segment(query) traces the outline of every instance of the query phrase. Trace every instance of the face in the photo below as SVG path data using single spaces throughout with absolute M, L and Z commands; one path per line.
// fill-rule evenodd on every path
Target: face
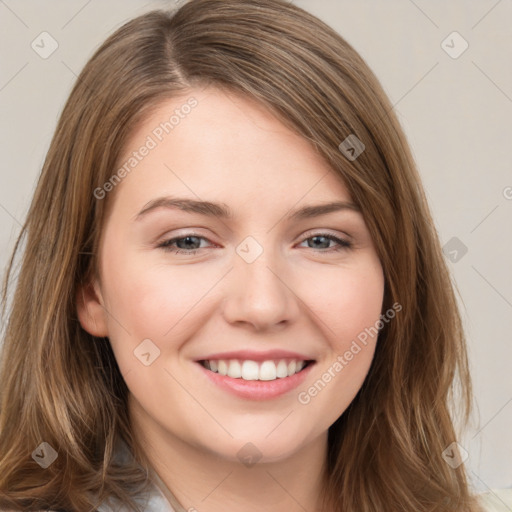
M 340 179 L 307 141 L 292 132 L 258 104 L 248 99 L 209 88 L 189 90 L 187 94 L 160 105 L 128 141 L 118 169 L 128 162 L 119 184 L 108 187 L 109 213 L 102 231 L 99 258 L 99 279 L 84 292 L 78 315 L 84 328 L 96 336 L 108 336 L 121 371 L 130 392 L 130 416 L 147 438 L 158 437 L 168 443 L 179 442 L 230 460 L 240 459 L 240 449 L 250 442 L 266 461 L 283 459 L 321 437 L 352 401 L 367 375 L 374 351 L 377 336 L 369 336 L 361 343 L 361 334 L 380 319 L 384 287 L 382 268 L 365 222 Z M 166 123 L 177 110 L 172 129 Z M 336 202 L 336 207 L 315 208 Z

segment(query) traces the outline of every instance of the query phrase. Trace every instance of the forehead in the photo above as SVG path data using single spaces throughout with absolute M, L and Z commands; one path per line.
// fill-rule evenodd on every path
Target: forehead
M 116 192 L 126 189 L 131 201 L 138 197 L 149 200 L 156 192 L 183 193 L 201 198 L 222 197 L 226 203 L 238 196 L 241 201 L 258 198 L 270 200 L 274 195 L 285 196 L 296 202 L 306 195 L 310 199 L 320 196 L 324 199 L 350 199 L 341 178 L 315 149 L 311 143 L 287 127 L 261 104 L 246 96 L 210 88 L 192 89 L 156 106 L 148 117 L 135 128 L 124 148 L 116 168 L 131 168 Z

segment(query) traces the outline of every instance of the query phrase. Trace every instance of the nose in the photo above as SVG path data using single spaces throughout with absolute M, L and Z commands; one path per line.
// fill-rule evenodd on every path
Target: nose
M 298 318 L 300 311 L 299 299 L 293 289 L 292 277 L 286 267 L 286 262 L 273 256 L 269 250 L 265 250 L 255 261 L 249 263 L 237 254 L 234 255 L 234 269 L 228 274 L 223 303 L 223 316 L 227 322 L 247 327 L 255 331 L 280 330 Z

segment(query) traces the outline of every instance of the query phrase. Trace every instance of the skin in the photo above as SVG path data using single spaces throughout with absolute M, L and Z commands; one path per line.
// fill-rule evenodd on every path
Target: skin
M 99 278 L 82 289 L 77 308 L 82 327 L 95 336 L 108 336 L 121 371 L 130 391 L 129 410 L 135 434 L 159 476 L 185 508 L 211 512 L 237 510 L 249 512 L 317 510 L 327 445 L 327 429 L 343 413 L 361 387 L 373 357 L 376 339 L 369 338 L 369 342 L 307 405 L 298 402 L 298 394 L 313 385 L 351 345 L 361 331 L 377 322 L 382 308 L 384 276 L 373 242 L 360 212 L 346 209 L 307 219 L 287 221 L 284 215 L 303 206 L 336 201 L 352 201 L 341 179 L 304 138 L 299 137 L 252 99 L 211 88 L 189 90 L 186 94 L 161 104 L 134 132 L 120 161 L 120 166 L 174 110 L 194 96 L 199 104 L 128 174 L 107 199 L 112 202 L 102 231 L 99 259 Z M 212 385 L 194 360 L 211 353 L 244 349 L 254 350 L 287 349 L 311 356 L 316 362 L 303 385 L 285 395 L 265 401 L 243 399 Z M 229 205 L 235 216 L 230 220 L 161 207 L 134 221 L 138 213 L 153 199 L 168 195 L 219 202 Z M 264 249 L 252 264 L 239 257 L 235 248 L 249 235 Z M 133 353 L 144 339 L 151 339 L 161 354 L 147 367 Z M 241 463 L 237 454 L 246 443 L 254 444 L 262 458 L 250 468 Z M 181 242 L 168 251 L 158 246 L 161 242 L 193 233 L 204 238 Z M 313 238 L 324 233 L 352 242 L 348 249 L 326 238 Z M 195 254 L 185 248 L 201 246 Z

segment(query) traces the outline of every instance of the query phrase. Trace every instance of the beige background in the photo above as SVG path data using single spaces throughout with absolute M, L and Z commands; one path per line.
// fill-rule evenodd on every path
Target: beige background
M 499 487 L 512 487 L 512 293 L 512 170 L 510 154 L 512 135 L 512 2 L 508 0 L 452 1 L 428 0 L 294 0 L 297 4 L 328 22 L 359 51 L 377 75 L 391 99 L 413 149 L 443 245 L 456 236 L 447 258 L 458 259 L 449 263 L 459 290 L 469 341 L 479 417 L 459 441 L 470 454 L 466 462 L 471 479 L 478 490 Z M 1 69 L 0 74 L 1 156 L 0 185 L 0 266 L 3 270 L 28 207 L 34 187 L 58 117 L 76 76 L 96 47 L 124 21 L 153 8 L 173 6 L 175 1 L 145 1 L 55 0 L 50 1 L 0 0 Z M 57 50 L 45 60 L 30 47 L 45 30 L 58 42 Z M 463 50 L 464 40 L 470 46 L 457 58 L 451 57 Z M 461 258 L 461 243 L 469 250 Z M 455 30 L 463 37 L 449 36 Z

